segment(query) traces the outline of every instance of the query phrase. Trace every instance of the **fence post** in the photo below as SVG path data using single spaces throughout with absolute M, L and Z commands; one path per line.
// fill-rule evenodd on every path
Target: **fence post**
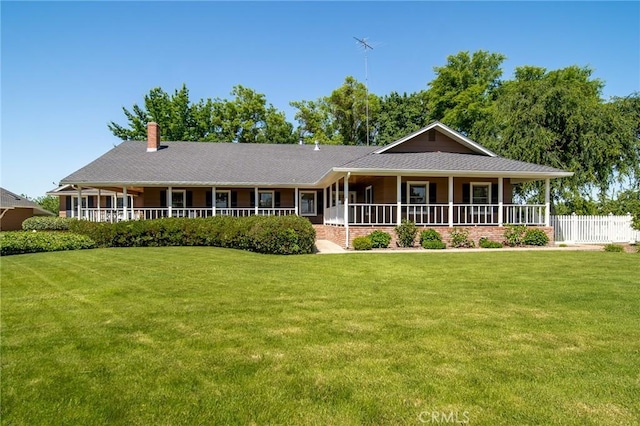
M 569 242 L 573 244 L 575 244 L 577 239 L 578 222 L 578 218 L 575 212 L 573 212 L 571 216 L 571 224 L 569 228 L 570 230 L 570 235 Z
M 634 232 L 632 216 L 630 212 L 628 212 L 627 215 L 626 222 L 626 226 L 629 230 L 629 243 L 632 244 L 636 242 L 634 236 Z

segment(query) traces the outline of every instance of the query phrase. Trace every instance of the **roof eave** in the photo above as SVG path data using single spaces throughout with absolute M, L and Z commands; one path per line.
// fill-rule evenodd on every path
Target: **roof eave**
M 541 172 L 523 171 L 497 171 L 483 170 L 479 171 L 469 170 L 438 170 L 416 169 L 385 169 L 363 168 L 348 168 L 339 167 L 331 169 L 334 173 L 350 173 L 360 175 L 397 176 L 397 175 L 408 176 L 429 176 L 446 177 L 450 176 L 457 177 L 501 177 L 531 179 L 554 178 L 568 177 L 573 176 L 574 172 L 556 171 Z

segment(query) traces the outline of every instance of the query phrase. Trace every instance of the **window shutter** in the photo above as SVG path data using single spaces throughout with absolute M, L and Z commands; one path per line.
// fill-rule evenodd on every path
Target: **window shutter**
M 210 208 L 213 206 L 213 202 L 211 201 L 213 200 L 212 193 L 211 191 L 207 191 L 206 194 L 206 207 Z
M 88 196 L 87 199 L 87 208 L 94 208 L 94 196 Z
M 429 182 L 429 204 L 436 204 L 437 202 L 437 195 L 436 191 L 437 189 L 437 185 L 435 182 L 431 182 L 430 184 Z
M 491 203 L 494 204 L 498 204 L 499 202 L 498 195 L 498 185 L 499 184 L 495 183 L 491 185 Z
M 471 201 L 470 196 L 470 184 L 468 183 L 463 183 L 462 186 L 462 192 L 463 204 L 470 204 Z
M 255 191 L 252 190 L 250 194 L 250 207 L 254 207 L 256 206 L 256 202 Z
M 275 191 L 274 196 L 274 207 L 278 208 L 279 206 L 280 208 L 280 193 L 279 191 Z
M 112 196 L 107 196 L 105 200 L 106 209 L 107 208 L 112 208 Z
M 160 193 L 160 207 L 167 207 L 167 191 L 165 190 L 161 190 Z
M 407 202 L 407 187 L 406 183 L 403 183 L 401 186 L 401 202 L 402 204 L 406 204 Z
M 193 207 L 193 191 L 187 190 L 186 193 L 186 208 Z
M 231 191 L 231 207 L 237 207 L 237 192 L 235 191 Z
M 65 210 L 72 210 L 72 201 L 71 203 L 72 197 L 70 196 L 66 196 L 65 199 Z

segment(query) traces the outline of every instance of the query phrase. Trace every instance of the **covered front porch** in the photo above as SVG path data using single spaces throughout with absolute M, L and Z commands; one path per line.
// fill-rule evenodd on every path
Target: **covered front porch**
M 545 179 L 545 204 L 517 204 L 512 202 L 514 185 L 519 180 L 502 177 L 476 176 L 374 176 L 346 173 L 324 189 L 324 205 L 323 216 L 325 225 L 352 226 L 396 226 L 406 219 L 420 226 L 502 226 L 506 224 L 512 224 L 536 226 L 550 226 L 550 179 Z

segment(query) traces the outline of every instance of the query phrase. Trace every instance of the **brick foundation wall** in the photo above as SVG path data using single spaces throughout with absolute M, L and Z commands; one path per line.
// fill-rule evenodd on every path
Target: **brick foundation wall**
M 430 226 L 418 226 L 418 232 L 416 238 L 416 246 L 418 246 L 419 236 L 422 231 L 428 229 L 434 229 L 441 234 L 444 242 L 449 246 L 451 242 L 450 235 L 453 229 L 467 229 L 469 232 L 469 239 L 473 240 L 477 246 L 480 238 L 485 237 L 491 240 L 501 242 L 504 240 L 505 227 L 491 226 L 446 227 Z M 345 228 L 342 226 L 320 225 L 314 225 L 317 239 L 325 239 L 333 242 L 343 247 L 345 243 Z M 360 236 L 366 236 L 376 229 L 390 234 L 392 239 L 389 247 L 396 247 L 396 235 L 393 226 L 349 226 L 349 246 L 352 247 L 353 239 Z M 527 228 L 535 228 L 542 229 L 549 238 L 550 245 L 554 242 L 554 236 L 553 227 L 531 226 Z

